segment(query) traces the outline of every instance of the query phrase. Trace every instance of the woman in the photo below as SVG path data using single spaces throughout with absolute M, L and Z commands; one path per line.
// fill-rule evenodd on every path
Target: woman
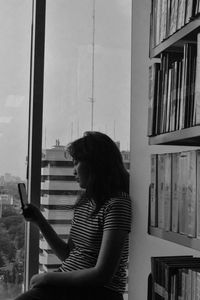
M 52 272 L 34 275 L 31 280 L 30 285 L 30 290 L 17 298 L 17 300 L 52 300 L 56 299 L 61 300 L 99 300 L 119 300 L 123 299 L 123 293 L 125 289 L 126 281 L 126 268 L 128 256 L 128 237 L 131 225 L 131 202 L 128 195 L 129 189 L 129 175 L 123 164 L 121 154 L 115 143 L 105 134 L 98 132 L 86 132 L 83 137 L 76 140 L 69 145 L 67 149 L 73 160 L 74 166 L 74 175 L 82 190 L 74 209 L 74 215 L 69 239 L 67 244 L 60 239 L 45 219 L 38 208 L 30 204 L 24 209 L 23 214 L 26 220 L 34 222 L 39 228 L 56 255 L 61 259 L 62 265 L 56 272 Z

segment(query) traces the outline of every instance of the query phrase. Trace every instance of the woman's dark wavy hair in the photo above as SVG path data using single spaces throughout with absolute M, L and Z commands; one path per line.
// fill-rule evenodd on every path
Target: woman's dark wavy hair
M 86 189 L 81 196 L 75 206 L 79 206 L 83 202 L 85 198 L 95 201 L 96 207 L 95 212 L 98 212 L 107 199 L 118 194 L 120 192 L 124 192 L 129 193 L 129 174 L 124 165 L 120 151 L 115 143 L 112 139 L 105 134 L 99 132 L 93 131 L 89 131 L 84 133 L 83 137 L 76 140 L 68 145 L 67 150 L 71 156 L 73 160 L 86 162 L 89 168 L 90 174 L 88 185 Z

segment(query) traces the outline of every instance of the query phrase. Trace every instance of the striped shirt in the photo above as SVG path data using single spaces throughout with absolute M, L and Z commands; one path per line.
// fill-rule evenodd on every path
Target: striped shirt
M 61 264 L 60 270 L 64 272 L 81 269 L 90 268 L 95 266 L 97 261 L 102 239 L 103 233 L 106 230 L 124 230 L 130 233 L 131 225 L 131 200 L 127 193 L 121 193 L 119 196 L 111 198 L 105 202 L 97 214 L 91 215 L 94 207 L 91 201 L 86 201 L 80 206 L 75 209 L 70 235 L 74 244 L 74 248 L 71 251 L 67 259 Z M 121 257 L 120 263 L 118 268 L 110 283 L 106 287 L 118 292 L 124 293 L 127 280 L 127 263 L 128 259 L 129 237 L 127 236 Z

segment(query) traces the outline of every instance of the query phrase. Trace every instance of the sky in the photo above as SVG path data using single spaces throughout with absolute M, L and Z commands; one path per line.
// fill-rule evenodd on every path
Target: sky
M 44 93 L 43 138 L 43 147 L 47 148 L 52 147 L 57 139 L 65 145 L 72 140 L 82 135 L 84 131 L 91 129 L 91 101 L 90 103 L 92 84 L 92 35 L 93 25 L 92 20 L 93 6 L 93 0 L 47 0 L 45 54 Z M 30 59 L 30 46 L 31 0 L 0 0 L 0 100 L 1 105 L 0 114 L 0 176 L 7 172 L 25 178 L 25 162 L 27 151 L 28 112 Z M 94 62 L 94 129 L 107 133 L 116 141 L 120 141 L 122 150 L 129 150 L 130 114 L 130 58 L 131 36 L 131 0 L 95 0 L 95 39 Z

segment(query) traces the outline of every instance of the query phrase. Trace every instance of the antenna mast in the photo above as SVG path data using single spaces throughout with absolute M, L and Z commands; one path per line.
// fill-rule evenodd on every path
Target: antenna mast
M 90 97 L 91 105 L 91 129 L 93 132 L 94 122 L 94 62 L 95 46 L 95 0 L 93 0 L 93 18 L 92 16 L 93 22 L 93 27 L 92 44 L 92 82 L 91 99 Z

